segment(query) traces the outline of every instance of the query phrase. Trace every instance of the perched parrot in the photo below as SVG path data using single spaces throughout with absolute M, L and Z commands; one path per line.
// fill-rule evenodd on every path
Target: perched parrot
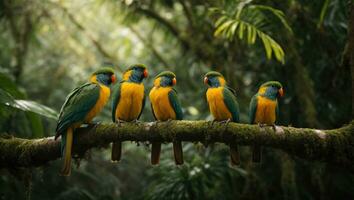
M 226 81 L 221 73 L 215 71 L 211 71 L 206 74 L 204 78 L 204 82 L 208 87 L 206 94 L 206 96 L 210 111 L 214 118 L 214 121 L 222 121 L 227 123 L 230 121 L 235 122 L 239 122 L 239 106 L 237 101 L 235 91 L 226 85 Z M 232 165 L 239 165 L 240 162 L 240 158 L 237 145 L 230 143 L 230 155 Z
M 174 73 L 169 71 L 164 71 L 156 76 L 154 82 L 154 86 L 150 92 L 149 95 L 152 110 L 155 120 L 161 121 L 176 120 L 183 120 L 183 115 L 181 105 L 177 96 L 177 93 L 173 86 L 176 85 L 176 77 Z M 174 141 L 173 146 L 175 162 L 178 166 L 179 165 L 183 164 L 183 156 L 182 145 L 181 141 Z M 152 145 L 151 160 L 151 164 L 155 165 L 159 163 L 160 154 L 161 148 L 161 143 L 157 142 L 153 142 Z
M 250 124 L 259 124 L 262 128 L 264 124 L 265 125 L 269 125 L 274 126 L 277 119 L 278 113 L 278 103 L 277 98 L 284 95 L 282 84 L 276 81 L 270 81 L 261 85 L 258 91 L 258 93 L 253 96 L 250 103 L 249 110 Z M 253 150 L 253 162 L 261 162 L 261 146 L 257 145 L 254 145 Z
M 101 68 L 92 74 L 89 82 L 75 89 L 67 96 L 66 100 L 61 109 L 57 126 L 56 131 L 55 140 L 61 135 L 62 136 L 61 143 L 62 153 L 64 160 L 63 168 L 61 172 L 63 176 L 69 176 L 71 171 L 71 154 L 73 139 L 73 133 L 74 129 L 79 128 L 81 124 L 86 123 L 90 123 L 95 116 L 99 113 L 107 102 L 109 98 L 110 94 L 110 90 L 109 86 L 116 81 L 113 69 L 109 68 Z
M 133 121 L 137 121 L 140 117 L 142 112 L 145 105 L 145 91 L 144 84 L 141 82 L 148 76 L 148 72 L 146 66 L 142 64 L 136 64 L 129 67 L 123 74 L 123 79 L 120 83 L 115 86 L 113 90 L 112 113 L 112 118 L 113 122 L 117 122 L 120 124 L 121 121 L 128 122 Z M 121 157 L 121 142 L 114 142 L 112 145 L 112 150 L 111 161 L 119 161 Z

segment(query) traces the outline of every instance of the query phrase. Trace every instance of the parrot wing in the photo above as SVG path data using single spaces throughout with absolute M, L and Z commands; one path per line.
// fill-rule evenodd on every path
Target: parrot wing
M 226 86 L 223 90 L 223 94 L 224 102 L 226 106 L 231 113 L 232 114 L 233 122 L 239 122 L 239 106 L 237 101 L 236 98 L 235 94 L 233 90 L 227 87 Z
M 252 124 L 254 123 L 255 119 L 256 112 L 257 108 L 258 100 L 258 94 L 257 94 L 253 96 L 250 103 L 249 108 L 249 123 Z
M 82 122 L 90 111 L 95 105 L 99 99 L 100 91 L 100 86 L 97 84 L 91 83 L 87 83 L 73 90 L 67 97 L 61 109 L 57 126 L 56 131 L 56 139 L 60 135 L 71 125 L 75 123 Z
M 176 119 L 178 120 L 182 120 L 183 118 L 183 114 L 181 105 L 179 100 L 177 94 L 176 90 L 172 89 L 168 94 L 168 96 L 170 104 L 174 110 L 176 115 Z
M 115 112 L 116 114 L 116 109 L 118 105 L 120 98 L 121 90 L 121 86 L 124 81 L 119 82 L 121 83 L 116 84 L 113 88 L 113 92 L 112 97 L 113 97 L 112 102 L 112 121 L 114 122 L 116 121 L 115 117 L 116 119 Z

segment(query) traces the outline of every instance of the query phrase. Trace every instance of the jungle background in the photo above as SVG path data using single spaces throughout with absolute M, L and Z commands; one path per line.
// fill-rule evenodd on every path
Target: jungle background
M 277 80 L 283 83 L 286 95 L 280 102 L 280 117 L 278 125 L 327 129 L 336 128 L 351 121 L 351 82 L 350 67 L 346 59 L 350 10 L 351 2 L 343 0 L 319 0 L 315 1 L 295 0 L 260 1 L 256 0 L 186 0 L 127 0 L 123 1 L 117 0 L 1 0 L 0 8 L 0 132 L 23 138 L 36 138 L 53 136 L 56 124 L 56 116 L 68 93 L 77 86 L 87 81 L 90 74 L 100 66 L 113 66 L 120 81 L 122 72 L 131 64 L 144 63 L 148 68 L 150 76 L 145 82 L 147 90 L 151 89 L 153 77 L 164 69 L 174 71 L 177 76 L 177 90 L 181 100 L 186 120 L 211 120 L 205 98 L 206 87 L 203 83 L 203 76 L 209 69 L 223 72 L 230 86 L 236 90 L 240 106 L 242 123 L 248 123 L 248 103 L 263 81 Z M 0 199 L 23 199 L 31 195 L 32 199 L 258 199 L 354 199 L 354 175 L 345 169 L 318 162 L 305 161 L 274 149 L 265 149 L 262 164 L 252 164 L 250 147 L 241 147 L 241 167 L 230 167 L 228 149 L 224 144 L 205 147 L 201 144 L 184 143 L 185 165 L 178 167 L 174 165 L 170 145 L 164 145 L 160 166 L 152 167 L 149 163 L 149 149 L 148 145 L 125 142 L 122 161 L 118 164 L 110 162 L 110 148 L 92 149 L 85 159 L 76 162 L 79 168 L 74 168 L 71 177 L 58 176 L 62 161 L 58 160 L 45 166 L 22 171 L 18 169 L 0 171 Z M 95 120 L 110 122 L 110 106 L 106 106 L 105 110 Z M 140 120 L 153 121 L 149 101 Z

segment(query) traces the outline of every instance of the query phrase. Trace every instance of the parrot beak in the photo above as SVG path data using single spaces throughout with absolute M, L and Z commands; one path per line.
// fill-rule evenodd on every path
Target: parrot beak
M 175 85 L 177 84 L 177 82 L 176 78 L 173 78 L 172 80 L 172 84 Z
M 146 78 L 148 77 L 148 72 L 146 68 L 143 73 L 145 79 Z
M 280 97 L 283 97 L 284 95 L 283 87 L 282 89 L 281 87 L 278 91 Z
M 204 84 L 208 84 L 208 78 L 206 76 L 204 79 Z
M 116 76 L 113 74 L 111 77 L 111 82 L 114 83 L 117 81 Z

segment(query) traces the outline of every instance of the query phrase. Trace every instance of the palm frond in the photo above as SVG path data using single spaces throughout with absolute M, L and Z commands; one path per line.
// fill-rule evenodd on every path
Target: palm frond
M 261 5 L 252 5 L 250 1 L 242 1 L 236 6 L 236 11 L 233 13 L 229 13 L 225 10 L 218 8 L 209 9 L 212 12 L 216 12 L 220 14 L 220 17 L 216 20 L 215 25 L 215 29 L 214 36 L 216 37 L 220 36 L 228 39 L 232 41 L 234 38 L 238 38 L 240 40 L 245 41 L 250 45 L 255 44 L 257 38 L 260 39 L 264 47 L 266 53 L 267 59 L 271 59 L 274 54 L 276 60 L 284 64 L 285 60 L 284 58 L 285 54 L 283 49 L 279 43 L 269 34 L 265 31 L 270 25 L 266 15 L 262 12 L 269 12 L 279 20 L 286 30 L 292 33 L 292 29 L 287 22 L 284 14 L 282 11 L 269 6 Z

